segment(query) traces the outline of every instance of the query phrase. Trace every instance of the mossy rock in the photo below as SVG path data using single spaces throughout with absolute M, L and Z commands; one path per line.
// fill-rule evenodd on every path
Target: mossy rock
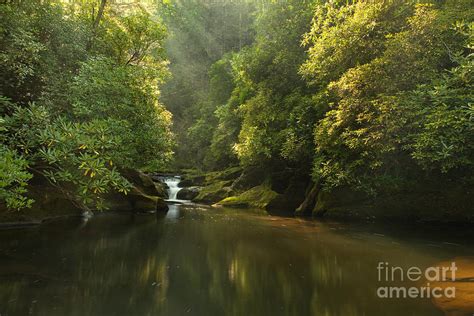
M 268 185 L 267 184 L 256 186 L 240 194 L 240 195 L 228 197 L 218 202 L 217 205 L 222 206 L 239 208 L 240 207 L 252 207 L 266 209 L 270 205 L 273 200 L 279 196 L 276 192 L 272 191 Z
M 237 192 L 242 192 L 264 183 L 266 179 L 266 175 L 264 170 L 260 168 L 256 167 L 249 167 L 242 172 L 238 178 L 234 181 L 232 185 L 232 189 Z
M 232 181 L 218 181 L 209 185 L 202 187 L 199 194 L 192 200 L 196 202 L 207 203 L 215 203 L 231 195 L 232 189 L 229 187 Z
M 169 210 L 165 202 L 161 197 L 148 195 L 138 189 L 135 187 L 126 195 L 119 193 L 112 193 L 107 195 L 106 198 L 105 205 L 107 209 L 115 211 L 136 212 L 146 212 L 165 211 Z
M 123 176 L 138 189 L 145 194 L 152 196 L 156 196 L 164 198 L 167 198 L 167 192 L 166 188 L 162 183 L 158 183 L 153 181 L 152 177 L 138 170 L 130 169 L 127 168 L 120 171 Z
M 222 181 L 229 180 L 234 180 L 238 178 L 242 173 L 243 169 L 240 167 L 233 167 L 220 171 L 211 172 L 206 174 L 206 181 L 207 183 L 211 183 L 217 181 L 224 180 Z
M 200 189 L 199 187 L 187 187 L 180 189 L 177 194 L 177 199 L 186 200 L 191 200 L 195 198 L 199 195 Z
M 183 188 L 187 187 L 200 186 L 204 185 L 206 183 L 206 179 L 205 175 L 194 175 L 190 176 L 188 175 L 184 175 L 186 176 L 182 176 L 182 179 L 178 185 L 178 186 Z
M 182 180 L 179 184 L 179 187 L 186 187 L 205 186 L 210 185 L 216 182 L 223 181 L 227 181 L 234 180 L 238 178 L 242 172 L 242 167 L 232 167 L 221 171 L 217 171 L 205 173 L 200 172 L 196 170 L 184 170 L 182 173 Z
M 159 212 L 167 212 L 169 208 L 168 205 L 164 199 L 160 197 L 158 197 L 158 199 L 156 201 L 156 211 Z
M 126 195 L 117 192 L 108 194 L 106 197 L 105 205 L 107 209 L 118 211 L 141 212 L 145 212 L 166 211 L 169 209 L 163 199 L 167 197 L 167 193 L 166 188 L 163 184 L 154 182 L 152 177 L 140 171 L 132 169 L 125 169 L 120 172 L 133 186 L 132 190 Z
M 167 199 L 168 197 L 168 188 L 166 184 L 162 182 L 154 182 L 155 187 L 156 191 L 156 196 L 158 196 L 162 198 Z

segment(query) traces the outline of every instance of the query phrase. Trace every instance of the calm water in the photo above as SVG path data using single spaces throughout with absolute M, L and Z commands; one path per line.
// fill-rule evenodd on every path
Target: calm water
M 471 235 L 460 232 L 448 232 L 435 228 L 425 233 L 415 228 L 400 230 L 394 227 L 381 227 L 374 224 L 352 224 L 326 223 L 271 216 L 257 212 L 202 208 L 194 206 L 175 206 L 164 216 L 100 215 L 87 222 L 72 220 L 52 223 L 39 228 L 0 231 L 0 315 L 82 315 L 276 315 L 325 315 L 329 316 L 382 315 L 445 315 L 428 299 L 381 299 L 376 296 L 376 289 L 381 285 L 377 279 L 377 262 L 382 261 L 396 265 L 425 267 L 456 257 L 468 258 L 474 254 Z

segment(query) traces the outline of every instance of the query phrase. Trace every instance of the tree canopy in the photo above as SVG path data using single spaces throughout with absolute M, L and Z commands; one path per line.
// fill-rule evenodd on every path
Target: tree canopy
M 103 208 L 103 194 L 114 191 L 127 193 L 131 184 L 120 174 L 124 168 L 163 168 L 172 156 L 173 138 L 171 131 L 171 115 L 160 102 L 160 86 L 168 75 L 167 64 L 163 49 L 166 29 L 156 18 L 142 10 L 120 10 L 108 1 L 93 1 L 66 3 L 51 1 L 14 1 L 1 4 L 1 24 L 0 28 L 2 85 L 1 89 L 1 164 L 2 170 L 0 195 L 10 209 L 28 206 L 33 202 L 24 196 L 27 181 L 34 176 L 43 176 L 80 207 L 98 209 Z
M 120 173 L 122 169 L 163 170 L 167 168 L 192 168 L 215 170 L 237 165 L 263 168 L 271 172 L 284 169 L 311 176 L 313 181 L 326 190 L 344 186 L 374 194 L 433 181 L 472 184 L 474 148 L 473 91 L 473 9 L 473 1 L 325 1 L 321 0 L 255 1 L 152 1 L 124 2 L 89 0 L 63 2 L 50 1 L 8 1 L 1 4 L 0 39 L 1 108 L 0 195 L 10 208 L 20 208 L 32 204 L 25 195 L 29 180 L 38 173 L 61 188 L 83 207 L 100 207 L 102 194 L 115 190 L 126 193 L 130 186 Z
M 254 8 L 251 44 L 225 55 L 210 68 L 204 96 L 193 102 L 192 126 L 188 127 L 187 149 L 193 148 L 193 154 L 202 168 L 217 169 L 236 164 L 280 169 L 284 168 L 301 169 L 328 190 L 340 186 L 348 186 L 374 194 L 433 179 L 440 181 L 472 181 L 473 133 L 472 110 L 472 35 L 473 11 L 464 9 L 472 6 L 472 1 L 397 1 L 393 2 L 335 1 L 287 1 L 266 3 Z

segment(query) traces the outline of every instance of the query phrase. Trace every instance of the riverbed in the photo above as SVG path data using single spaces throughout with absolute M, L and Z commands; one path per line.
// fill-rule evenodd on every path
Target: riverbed
M 318 315 L 339 316 L 406 315 L 428 316 L 445 315 L 432 299 L 411 298 L 401 299 L 377 297 L 377 290 L 380 286 L 392 284 L 378 280 L 377 267 L 380 261 L 407 268 L 413 266 L 424 268 L 457 258 L 473 258 L 472 232 L 468 229 L 442 229 L 438 227 L 385 225 L 365 222 L 355 223 L 326 222 L 268 215 L 264 211 L 216 208 L 194 205 L 171 205 L 168 213 L 141 215 L 105 213 L 88 220 L 72 219 L 51 222 L 40 227 L 0 231 L 0 316 L 25 315 L 88 315 L 92 316 L 121 315 Z M 398 280 L 393 284 L 407 286 L 417 285 Z

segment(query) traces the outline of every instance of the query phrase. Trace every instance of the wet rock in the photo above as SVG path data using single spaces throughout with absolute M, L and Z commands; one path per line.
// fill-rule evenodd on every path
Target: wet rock
M 140 212 L 145 212 L 166 211 L 169 209 L 163 199 L 157 196 L 152 196 L 148 195 L 141 191 L 136 187 L 135 187 L 126 195 L 119 193 L 112 193 L 107 195 L 105 204 L 108 209 L 115 211 Z
M 177 195 L 177 199 L 184 200 L 191 200 L 197 197 L 200 191 L 199 187 L 185 187 L 178 191 Z
M 157 199 L 156 207 L 156 211 L 161 213 L 163 212 L 167 212 L 169 208 L 168 205 L 164 199 L 160 198 Z
M 192 200 L 196 202 L 207 203 L 215 203 L 222 200 L 227 197 L 231 195 L 233 191 L 230 187 L 231 181 L 219 181 L 206 186 L 202 187 L 199 194 Z
M 148 195 L 154 196 L 158 196 L 163 198 L 167 198 L 166 187 L 160 182 L 156 182 L 148 175 L 140 171 L 128 168 L 120 170 L 120 173 L 128 180 L 137 188 L 142 192 Z
M 163 199 L 167 197 L 166 186 L 161 183 L 155 183 L 150 176 L 140 171 L 131 169 L 121 170 L 121 173 L 133 186 L 132 190 L 126 195 L 119 193 L 112 193 L 107 195 L 105 204 L 108 209 L 116 211 L 145 212 L 166 211 L 169 209 Z
M 155 188 L 157 192 L 157 196 L 161 197 L 162 198 L 167 199 L 168 197 L 168 187 L 165 183 L 161 182 L 155 182 Z
M 205 184 L 205 179 L 206 179 L 204 175 L 184 175 L 182 178 L 181 182 L 177 186 L 185 188 L 183 187 L 201 186 Z

